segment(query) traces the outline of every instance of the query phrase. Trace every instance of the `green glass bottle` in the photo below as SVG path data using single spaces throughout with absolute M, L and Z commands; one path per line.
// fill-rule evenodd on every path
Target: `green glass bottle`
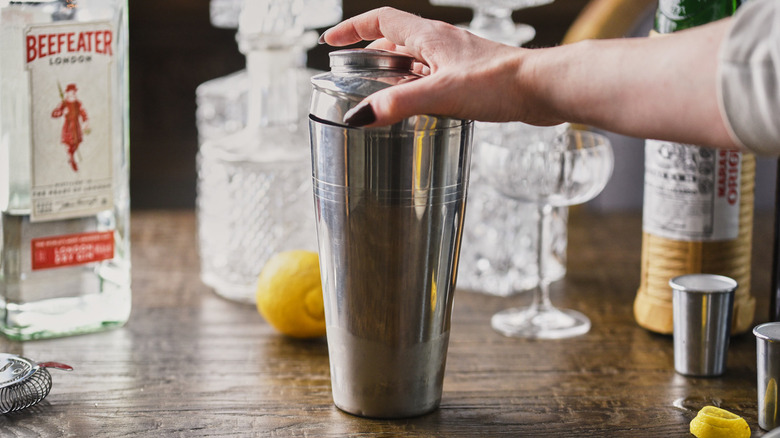
M 701 25 L 721 19 L 732 15 L 743 1 L 741 0 L 659 0 L 655 21 L 655 30 L 660 33 L 669 33 Z
M 643 234 L 640 284 L 634 306 L 635 319 L 640 326 L 658 333 L 671 334 L 673 330 L 672 294 L 668 285 L 671 278 L 680 275 L 695 273 L 719 274 L 733 278 L 740 285 L 734 299 L 732 334 L 741 333 L 752 327 L 756 302 L 751 293 L 751 260 L 755 157 L 738 151 L 718 150 L 692 145 L 648 139 L 645 144 L 645 175 L 643 199 Z M 709 23 L 732 15 L 744 0 L 659 0 L 655 21 L 656 34 L 666 34 Z

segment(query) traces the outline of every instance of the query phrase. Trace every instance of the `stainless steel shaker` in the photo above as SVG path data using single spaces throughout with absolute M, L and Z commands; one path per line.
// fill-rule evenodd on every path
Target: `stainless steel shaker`
M 420 114 L 384 128 L 351 128 L 342 123 L 344 114 L 372 92 L 419 78 L 411 70 L 413 58 L 397 53 L 367 49 L 337 50 L 330 54 L 331 71 L 314 77 L 310 119 L 314 195 L 333 396 L 336 407 L 353 414 L 367 417 L 394 418 L 420 415 L 436 409 L 440 403 L 450 328 L 450 319 L 464 216 L 470 161 L 472 122 Z

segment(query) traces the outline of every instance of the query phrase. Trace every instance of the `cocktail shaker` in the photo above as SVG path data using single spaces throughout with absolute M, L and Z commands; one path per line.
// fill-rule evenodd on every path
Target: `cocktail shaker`
M 339 50 L 330 54 L 331 71 L 314 77 L 310 121 L 314 197 L 333 395 L 335 406 L 352 414 L 369 417 L 394 418 L 421 415 L 437 408 L 441 398 L 469 172 L 473 122 L 427 115 L 414 116 L 391 126 L 375 128 L 350 128 L 342 122 L 345 113 L 375 91 L 419 78 L 412 70 L 412 58 L 398 53 L 366 49 Z

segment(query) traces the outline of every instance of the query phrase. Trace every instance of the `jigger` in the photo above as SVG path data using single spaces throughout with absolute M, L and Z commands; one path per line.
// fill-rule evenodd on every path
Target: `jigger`
M 673 324 L 674 360 L 675 370 L 682 375 L 693 376 L 719 376 L 725 372 L 730 333 L 734 295 L 737 285 L 736 281 L 728 277 L 717 275 L 696 273 L 679 276 L 671 279 L 669 283 L 673 290 Z

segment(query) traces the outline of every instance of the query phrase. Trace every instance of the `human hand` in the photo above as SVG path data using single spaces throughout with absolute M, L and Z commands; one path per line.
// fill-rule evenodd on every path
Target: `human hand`
M 382 90 L 369 96 L 359 105 L 345 115 L 345 123 L 354 126 L 376 126 L 393 124 L 405 118 L 420 114 L 428 114 L 457 118 L 499 122 L 516 120 L 545 125 L 563 122 L 555 118 L 543 116 L 525 99 L 517 98 L 524 95 L 521 79 L 525 56 L 530 51 L 493 42 L 476 36 L 465 30 L 440 21 L 429 20 L 388 7 L 370 11 L 347 20 L 326 31 L 320 41 L 335 46 L 344 46 L 364 40 L 373 41 L 368 47 L 395 51 L 411 55 L 416 59 L 414 70 L 424 75 L 421 79 Z
M 375 126 L 392 124 L 411 116 L 423 114 L 492 122 L 519 121 L 536 125 L 550 125 L 566 122 L 583 124 L 635 137 L 728 148 L 736 147 L 734 140 L 729 134 L 720 113 L 717 98 L 717 53 L 731 22 L 727 20 L 657 38 L 626 38 L 607 40 L 593 40 L 542 49 L 517 48 L 486 40 L 454 26 L 385 7 L 367 12 L 342 22 L 324 33 L 320 41 L 336 46 L 344 46 L 364 40 L 374 41 L 368 47 L 391 50 L 408 54 L 416 59 L 415 71 L 424 75 L 421 79 L 387 88 L 371 95 L 345 115 L 345 123 L 354 126 Z

